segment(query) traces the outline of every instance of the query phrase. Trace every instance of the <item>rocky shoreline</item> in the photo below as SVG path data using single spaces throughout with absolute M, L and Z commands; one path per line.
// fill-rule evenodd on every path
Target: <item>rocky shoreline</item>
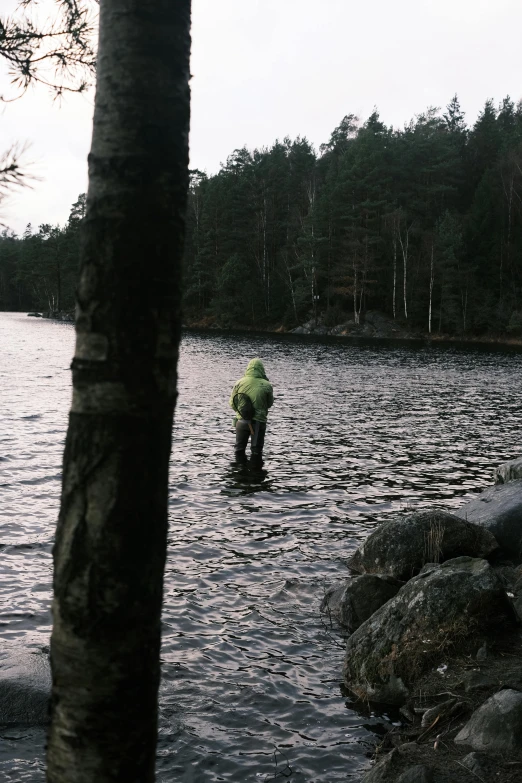
M 400 721 L 377 747 L 374 765 L 363 778 L 363 783 L 461 783 L 475 779 L 513 783 L 522 777 L 522 458 L 501 465 L 495 472 L 495 484 L 452 514 L 438 510 L 411 513 L 397 521 L 385 522 L 370 534 L 348 563 L 352 577 L 327 591 L 320 609 L 340 623 L 348 635 L 343 673 L 345 686 L 360 702 L 392 705 L 400 711 Z
M 256 327 L 236 324 L 225 327 L 213 318 L 209 317 L 198 320 L 188 320 L 184 325 L 185 329 L 201 331 L 233 331 L 308 336 L 373 340 L 396 340 L 401 341 L 465 343 L 491 345 L 522 346 L 522 341 L 520 337 L 508 335 L 454 335 L 435 332 L 429 333 L 422 330 L 408 327 L 399 319 L 395 320 L 377 311 L 367 311 L 359 325 L 352 319 L 333 326 L 327 326 L 322 318 L 312 319 L 290 330 L 281 324 L 268 327 Z
M 312 319 L 292 329 L 288 330 L 281 325 L 271 327 L 248 327 L 244 325 L 237 325 L 233 327 L 224 327 L 211 317 L 200 320 L 190 320 L 183 324 L 184 329 L 203 331 L 224 331 L 263 332 L 269 334 L 310 335 L 308 336 L 390 340 L 401 340 L 440 342 L 461 342 L 468 343 L 510 345 L 517 346 L 522 344 L 522 339 L 506 335 L 498 336 L 489 336 L 453 335 L 433 333 L 429 334 L 420 330 L 408 328 L 399 320 L 395 320 L 377 311 L 368 311 L 364 317 L 364 321 L 358 324 L 352 319 L 333 326 L 326 326 L 322 318 Z M 71 323 L 75 321 L 74 311 L 45 311 L 43 312 L 29 312 L 28 316 L 46 318 Z
M 66 322 L 74 323 L 75 319 L 74 311 L 44 311 L 42 312 L 31 312 L 27 313 L 28 316 L 33 317 L 39 317 L 61 321 Z
M 326 326 L 322 318 L 312 319 L 288 332 L 292 334 L 344 337 L 362 337 L 382 339 L 421 339 L 425 336 L 418 331 L 407 328 L 399 322 L 392 319 L 376 311 L 368 311 L 360 323 L 356 323 L 354 319 L 349 320 L 334 326 Z

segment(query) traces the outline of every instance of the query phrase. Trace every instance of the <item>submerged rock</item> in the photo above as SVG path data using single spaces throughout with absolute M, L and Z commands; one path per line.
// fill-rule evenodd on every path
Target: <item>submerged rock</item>
M 495 469 L 494 474 L 494 479 L 496 484 L 504 484 L 514 480 L 518 480 L 522 479 L 522 456 L 520 458 L 505 462 Z
M 367 700 L 393 704 L 403 704 L 418 676 L 429 667 L 439 663 L 444 655 L 466 648 L 502 623 L 514 623 L 513 613 L 504 589 L 486 560 L 461 557 L 436 566 L 411 580 L 390 600 L 361 625 L 348 640 L 343 674 L 346 685 L 358 696 Z
M 51 680 L 50 667 L 48 656 L 42 653 L 31 653 L 19 648 L 9 651 L 8 656 L 0 661 L 0 724 L 11 724 L 40 725 L 47 724 L 49 720 L 48 707 L 51 688 Z
M 479 526 L 471 524 L 452 514 L 437 510 L 430 510 L 413 513 L 399 520 L 386 522 L 379 526 L 365 541 L 348 562 L 349 566 L 355 571 L 366 573 L 378 573 L 385 574 L 400 580 L 406 580 L 419 573 L 424 564 L 431 562 L 440 562 L 461 556 L 466 556 L 483 558 L 492 554 L 499 546 L 490 532 Z
M 471 501 L 454 512 L 457 516 L 489 531 L 496 539 L 504 555 L 518 562 L 522 559 L 522 480 L 511 480 L 506 484 L 498 484 L 485 490 Z
M 522 750 L 522 692 L 510 689 L 506 689 L 495 694 L 477 709 L 455 738 L 455 743 L 471 746 L 475 751 L 511 752 Z
M 365 574 L 348 580 L 345 584 L 330 589 L 326 594 L 321 605 L 321 611 L 330 613 L 340 624 L 345 626 L 350 632 L 354 631 L 377 610 L 397 593 L 404 583 L 390 577 Z

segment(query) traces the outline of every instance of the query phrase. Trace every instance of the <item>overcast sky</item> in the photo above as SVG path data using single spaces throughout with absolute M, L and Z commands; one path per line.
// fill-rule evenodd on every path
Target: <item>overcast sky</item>
M 385 124 L 399 127 L 428 106 L 445 106 L 456 91 L 471 125 L 488 97 L 498 103 L 508 93 L 515 102 L 522 98 L 522 1 L 514 0 L 320 0 L 193 0 L 191 165 L 213 174 L 236 147 L 266 146 L 284 137 L 306 136 L 316 147 L 327 140 L 344 115 L 353 112 L 365 120 L 376 105 Z M 87 188 L 86 159 L 90 142 L 94 94 L 67 97 L 59 107 L 43 88 L 37 88 L 18 101 L 4 106 L 1 110 L 0 150 L 19 140 L 31 142 L 29 157 L 34 163 L 33 171 L 43 179 L 31 189 L 12 196 L 2 207 L 1 219 L 18 232 L 28 223 L 65 223 L 72 203 Z M 0 72 L 0 93 L 8 82 L 4 68 Z M 3 13 L 14 0 L 0 0 L 0 8 Z

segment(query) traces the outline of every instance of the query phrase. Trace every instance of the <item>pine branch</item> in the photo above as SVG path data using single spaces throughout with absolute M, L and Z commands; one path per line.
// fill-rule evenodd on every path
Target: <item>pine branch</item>
M 37 0 L 20 0 L 16 16 L 0 18 L 0 55 L 7 63 L 14 94 L 10 96 L 0 95 L 0 100 L 7 102 L 15 100 L 23 95 L 31 84 L 38 83 L 50 88 L 58 98 L 65 92 L 82 92 L 90 85 L 96 66 L 95 41 L 95 23 L 98 15 L 94 10 L 95 0 L 56 0 L 57 12 L 55 19 L 42 21 L 37 18 Z

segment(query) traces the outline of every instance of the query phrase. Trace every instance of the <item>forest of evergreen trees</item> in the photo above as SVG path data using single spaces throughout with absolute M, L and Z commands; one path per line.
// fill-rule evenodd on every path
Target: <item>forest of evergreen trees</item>
M 185 321 L 225 327 L 291 328 L 314 316 L 329 327 L 351 319 L 362 323 L 366 309 L 378 310 L 414 328 L 434 334 L 461 335 L 522 335 L 522 102 L 517 105 L 507 96 L 498 108 L 488 99 L 474 125 L 468 129 L 456 95 L 443 113 L 431 108 L 399 130 L 383 125 L 376 110 L 362 125 L 355 116 L 348 114 L 317 153 L 305 138 L 277 140 L 271 148 L 235 150 L 217 174 L 210 176 L 197 170 L 191 172 L 185 255 Z M 86 202 L 83 195 L 73 207 L 66 227 L 41 226 L 36 233 L 29 227 L 21 238 L 4 230 L 0 240 L 0 310 L 72 309 L 79 226 Z
M 9 311 L 39 310 L 48 312 L 73 311 L 78 265 L 80 226 L 85 215 L 86 195 L 82 193 L 71 209 L 67 224 L 63 227 L 41 224 L 36 232 L 29 223 L 21 237 L 5 228 L 0 235 L 0 310 Z

